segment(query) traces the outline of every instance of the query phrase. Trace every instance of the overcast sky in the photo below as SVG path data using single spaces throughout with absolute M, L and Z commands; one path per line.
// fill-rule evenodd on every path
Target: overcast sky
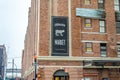
M 0 45 L 6 44 L 5 45 L 7 49 L 6 52 L 7 50 L 7 54 L 8 62 L 12 62 L 13 57 L 15 61 L 15 63 L 19 69 L 21 66 L 21 62 L 22 50 L 24 47 L 24 41 L 26 30 L 28 23 L 28 7 L 30 7 L 31 0 L 0 0 Z M 8 65 L 10 65 L 9 63 Z

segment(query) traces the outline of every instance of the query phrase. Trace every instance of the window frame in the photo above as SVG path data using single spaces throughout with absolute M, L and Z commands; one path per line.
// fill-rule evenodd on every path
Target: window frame
M 91 0 L 84 0 L 84 4 L 86 5 L 90 5 L 91 4 Z
M 91 42 L 86 42 L 86 52 L 89 53 L 93 52 L 93 43 Z
M 85 28 L 92 28 L 92 19 L 88 18 L 85 18 L 84 21 Z M 90 22 L 87 21 L 88 19 L 89 21 Z
M 105 43 L 100 43 L 100 56 L 103 57 L 107 57 L 107 44 Z M 106 46 L 103 46 L 104 45 Z M 104 53 L 104 54 L 103 55 L 103 53 Z
M 104 0 L 98 0 L 98 9 L 104 9 L 105 5 L 104 7 Z M 102 5 L 102 6 L 101 7 L 101 5 Z
M 101 33 L 105 33 L 106 31 L 106 25 L 105 20 L 99 20 L 99 32 Z M 103 24 L 100 23 L 104 22 L 103 23 Z M 102 30 L 103 28 L 104 30 L 105 31 Z
M 114 10 L 116 11 L 120 11 L 120 0 L 116 1 L 118 0 L 114 0 L 114 6 Z M 115 2 L 119 2 L 117 3 L 115 3 Z M 118 10 L 117 8 L 118 6 Z
M 120 44 L 117 44 L 117 57 L 120 57 Z
M 119 34 L 120 34 L 120 26 L 117 26 L 117 24 L 120 24 L 120 21 L 116 21 L 116 33 Z M 119 31 L 118 32 L 118 30 L 119 30 Z

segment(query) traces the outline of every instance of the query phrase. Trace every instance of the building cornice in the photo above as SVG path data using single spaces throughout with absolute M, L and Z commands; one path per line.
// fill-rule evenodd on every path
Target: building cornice
M 93 35 L 97 34 L 102 35 L 106 35 L 107 33 L 95 32 L 80 32 L 83 34 L 93 34 Z
M 89 40 L 81 40 L 81 42 L 87 42 L 98 43 L 108 43 L 108 41 L 101 41 Z
M 49 60 L 54 61 L 78 61 L 91 60 L 114 60 L 112 61 L 116 60 L 120 60 L 120 58 L 116 57 L 72 57 L 66 56 L 68 57 L 64 56 L 38 56 L 38 60 L 47 60 L 51 61 Z

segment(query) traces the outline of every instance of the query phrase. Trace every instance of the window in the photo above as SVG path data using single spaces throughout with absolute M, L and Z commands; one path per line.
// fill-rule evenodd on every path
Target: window
M 98 9 L 104 9 L 104 0 L 98 0 Z
M 85 27 L 87 28 L 91 28 L 91 19 L 85 19 Z
M 92 52 L 92 43 L 88 42 L 87 44 L 86 42 L 86 52 Z
M 120 0 L 114 0 L 114 7 L 115 11 L 120 11 Z
M 90 78 L 86 77 L 85 76 L 84 80 L 92 80 Z
M 120 56 L 120 44 L 117 44 L 117 52 L 119 58 Z
M 100 27 L 100 31 L 101 33 L 105 33 L 105 21 L 104 20 L 100 20 L 99 23 Z
M 91 4 L 91 0 L 84 0 L 84 4 L 86 5 L 90 5 Z
M 92 65 L 92 61 L 83 61 L 83 66 L 91 66 Z
M 101 57 L 106 57 L 107 55 L 107 50 L 106 43 L 101 43 L 100 46 L 100 51 Z
M 119 35 L 120 33 L 120 22 L 116 22 L 116 31 Z

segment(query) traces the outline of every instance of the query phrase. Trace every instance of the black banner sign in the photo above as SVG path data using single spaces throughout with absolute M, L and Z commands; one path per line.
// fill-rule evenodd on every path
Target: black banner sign
M 68 52 L 68 17 L 52 17 L 52 55 L 55 56 L 68 56 L 69 55 Z

